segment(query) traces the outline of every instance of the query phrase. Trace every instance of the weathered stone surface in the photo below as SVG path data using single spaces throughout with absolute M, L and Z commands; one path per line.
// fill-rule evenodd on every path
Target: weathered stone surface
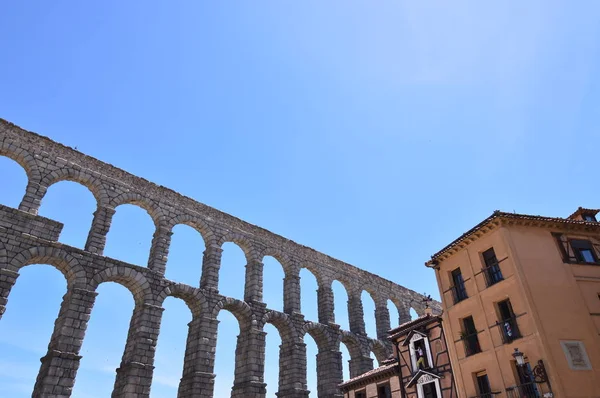
M 79 354 L 98 286 L 107 280 L 120 283 L 131 291 L 136 303 L 125 348 L 114 386 L 113 397 L 132 398 L 149 397 L 154 366 L 154 355 L 162 317 L 162 303 L 167 296 L 179 297 L 187 303 L 193 314 L 189 329 L 183 373 L 178 394 L 180 398 L 213 397 L 214 365 L 219 310 L 224 309 L 234 313 L 240 324 L 240 335 L 237 342 L 235 378 L 231 396 L 263 398 L 265 394 L 264 373 L 265 337 L 263 330 L 265 323 L 272 323 L 281 334 L 279 386 L 277 396 L 288 398 L 307 398 L 305 333 L 314 337 L 317 347 L 318 397 L 341 397 L 337 386 L 342 380 L 340 342 L 349 347 L 353 375 L 372 369 L 371 350 L 381 359 L 389 353 L 389 343 L 365 337 L 361 291 L 368 290 L 375 300 L 378 338 L 382 338 L 391 323 L 385 302 L 390 298 L 398 308 L 401 320 L 406 320 L 410 306 L 423 312 L 422 296 L 415 292 L 169 190 L 0 119 L 0 156 L 10 157 L 23 166 L 29 179 L 26 191 L 18 210 L 0 205 L 0 320 L 8 304 L 11 289 L 17 283 L 20 269 L 30 264 L 45 263 L 54 266 L 66 276 L 68 286 L 47 352 L 43 358 L 36 384 L 32 388 L 34 397 L 70 398 L 80 360 Z M 62 180 L 76 181 L 88 187 L 98 201 L 84 251 L 57 242 L 62 227 L 60 223 L 37 216 L 41 201 L 50 186 Z M 102 256 L 115 207 L 126 203 L 132 203 L 147 209 L 156 226 L 147 268 L 133 265 Z M 173 227 L 182 223 L 192 226 L 202 235 L 206 247 L 199 286 L 194 287 L 166 280 L 164 274 Z M 247 259 L 244 301 L 219 295 L 218 291 L 222 246 L 226 242 L 234 242 L 244 249 Z M 274 256 L 284 267 L 284 312 L 269 310 L 263 302 L 263 257 Z M 319 323 L 305 321 L 300 306 L 301 297 L 299 270 L 308 268 L 318 280 Z M 343 283 L 349 294 L 348 308 L 352 331 L 343 331 L 335 324 L 332 283 L 335 279 Z

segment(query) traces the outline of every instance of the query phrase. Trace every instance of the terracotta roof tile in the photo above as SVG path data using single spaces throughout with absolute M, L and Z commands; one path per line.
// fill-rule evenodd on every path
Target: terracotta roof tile
M 355 384 L 365 379 L 376 376 L 389 371 L 393 371 L 397 366 L 398 362 L 395 358 L 394 361 L 386 365 L 380 366 L 363 374 L 356 377 L 350 379 L 344 382 L 339 385 L 341 387 L 346 387 L 350 385 Z
M 436 265 L 436 260 L 445 253 L 450 251 L 462 242 L 474 234 L 485 229 L 495 222 L 505 220 L 535 221 L 542 222 L 558 223 L 568 225 L 578 225 L 600 230 L 600 223 L 596 222 L 580 220 L 576 220 L 558 217 L 549 217 L 534 215 L 530 215 L 514 213 L 508 213 L 499 211 L 495 211 L 494 213 L 466 232 L 432 256 L 430 261 L 426 262 L 426 266 L 433 267 Z

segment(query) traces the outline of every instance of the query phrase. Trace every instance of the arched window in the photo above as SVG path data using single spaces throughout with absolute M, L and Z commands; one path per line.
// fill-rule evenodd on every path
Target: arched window
M 204 241 L 201 234 L 193 228 L 187 225 L 179 224 L 174 227 L 168 254 L 168 257 L 166 266 L 165 277 L 170 280 L 196 287 L 199 285 L 202 267 L 203 254 L 205 249 Z
M 390 317 L 390 324 L 391 328 L 395 328 L 395 327 L 399 326 L 399 318 L 400 320 L 399 312 L 397 307 L 392 300 L 387 300 L 387 306 Z
M 163 304 L 164 311 L 161 321 L 160 333 L 158 339 L 155 360 L 155 367 L 151 391 L 151 397 L 176 397 L 183 370 L 188 329 L 187 325 L 192 319 L 191 313 L 188 307 L 183 300 L 172 297 L 167 297 Z
M 230 242 L 225 242 L 222 247 L 223 251 L 222 252 L 221 265 L 219 273 L 219 293 L 225 296 L 243 300 L 244 298 L 246 267 L 247 262 L 246 257 L 242 249 L 234 243 Z
M 264 370 L 265 368 L 264 381 L 267 385 L 267 392 L 266 397 L 271 398 L 275 398 L 279 388 L 279 373 L 281 370 L 279 366 L 279 347 L 282 342 L 279 332 L 275 326 L 267 323 L 265 326 L 264 331 L 267 333 L 266 338 L 265 363 Z
M 302 268 L 300 271 L 301 304 L 301 311 L 306 320 L 318 321 L 318 300 L 317 296 L 318 284 L 317 280 L 314 274 L 306 268 Z
M 370 293 L 363 290 L 361 294 L 361 299 L 363 307 L 364 320 L 365 324 L 365 330 L 368 336 L 375 339 L 377 338 L 377 332 L 375 312 L 375 303 Z
M 282 312 L 283 312 L 283 303 L 284 299 L 283 290 L 283 286 L 285 274 L 282 265 L 273 257 L 269 256 L 265 256 L 263 260 L 264 267 L 263 272 L 263 302 L 267 304 L 267 308 Z
M 70 181 L 61 181 L 50 186 L 41 202 L 41 204 L 38 214 L 64 224 L 63 230 L 60 235 L 59 241 L 68 245 L 80 248 L 84 248 L 92 223 L 93 215 L 97 208 L 97 203 L 95 198 L 91 192 L 84 186 L 78 183 Z
M 215 374 L 214 397 L 230 397 L 234 381 L 235 363 L 235 354 L 237 342 L 237 337 L 240 332 L 239 324 L 235 316 L 226 310 L 221 310 L 217 318 L 219 320 L 215 362 L 214 372 Z
M 410 314 L 411 320 L 414 320 L 418 318 L 419 316 L 415 309 L 411 307 L 409 312 Z
M 6 310 L 0 322 L 0 389 L 0 396 L 4 397 L 19 398 L 31 397 L 40 367 L 40 358 L 46 355 L 49 342 L 54 328 L 54 324 L 60 309 L 62 298 L 66 291 L 66 282 L 61 272 L 51 266 L 37 264 L 28 266 L 20 270 L 20 275 L 8 298 Z
M 136 205 L 130 204 L 123 204 L 116 208 L 106 240 L 106 247 L 104 253 L 107 256 L 140 266 L 147 266 L 155 228 L 154 222 L 147 211 Z
M 307 334 L 304 337 L 304 341 L 306 345 L 307 365 L 307 388 L 310 392 L 310 397 L 317 397 L 318 392 L 317 385 L 318 387 L 317 370 L 317 361 L 318 347 L 316 342 L 311 335 Z
M 342 355 L 342 372 L 343 380 L 349 380 L 350 378 L 350 360 L 352 359 L 349 351 L 345 343 L 340 343 L 340 351 Z
M 349 322 L 348 305 L 348 295 L 346 289 L 342 283 L 336 280 L 332 284 L 332 288 L 334 296 L 335 319 L 335 323 L 339 325 L 342 330 L 350 330 Z
M 73 397 L 84 396 L 92 390 L 97 396 L 108 397 L 112 395 L 116 374 L 116 370 L 120 365 L 124 351 L 134 307 L 134 302 L 132 294 L 127 288 L 115 282 L 106 282 L 99 285 L 97 289 L 97 295 L 81 350 L 82 357 L 73 392 Z
M 18 208 L 21 201 L 25 194 L 28 181 L 27 175 L 25 171 L 18 163 L 7 157 L 0 156 L 0 177 L 2 181 L 2 188 L 0 191 L 0 204 L 14 208 Z

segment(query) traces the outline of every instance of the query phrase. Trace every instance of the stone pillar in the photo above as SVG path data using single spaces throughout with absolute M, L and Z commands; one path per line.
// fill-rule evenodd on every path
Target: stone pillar
M 19 206 L 19 210 L 30 213 L 30 214 L 37 215 L 42 199 L 45 195 L 47 191 L 48 187 L 42 185 L 37 182 L 30 180 L 26 188 L 26 192 Z
M 404 323 L 411 321 L 410 308 L 409 306 L 403 305 L 404 306 L 398 307 L 399 318 L 398 322 L 400 326 Z
M 214 318 L 196 317 L 188 325 L 189 329 L 186 348 L 184 363 L 183 375 L 180 383 L 177 398 L 212 398 L 214 389 L 214 365 L 217 337 L 218 320 Z
M 287 341 L 280 344 L 279 361 L 279 388 L 276 394 L 278 398 L 308 398 L 309 394 L 306 383 L 307 362 L 306 353 L 306 343 L 295 341 Z
M 301 313 L 301 299 L 300 282 L 300 278 L 298 270 L 295 270 L 285 274 L 284 283 L 284 312 L 290 314 L 294 312 Z
M 381 340 L 386 340 L 387 336 L 388 336 L 387 332 L 391 329 L 390 316 L 387 306 L 383 305 L 378 305 L 375 310 L 376 328 L 377 334 L 377 338 Z
M 11 270 L 0 268 L 0 321 L 5 311 L 9 294 L 17 279 L 20 273 Z
M 350 331 L 356 334 L 361 335 L 366 335 L 364 318 L 363 307 L 361 298 L 360 293 L 354 292 L 349 293 L 348 306 L 349 321 Z
M 203 257 L 202 272 L 200 283 L 201 289 L 211 290 L 216 293 L 218 292 L 219 274 L 223 249 L 221 247 L 214 245 L 206 246 Z
M 330 284 L 326 286 L 320 285 L 317 291 L 318 305 L 318 315 L 319 323 L 326 324 L 333 323 L 335 322 L 334 311 L 334 296 L 333 291 Z
M 343 381 L 342 362 L 342 356 L 341 352 L 334 350 L 320 350 L 317 356 L 317 394 L 319 398 L 342 398 L 343 395 L 337 386 Z
M 365 373 L 373 369 L 373 359 L 367 356 L 362 356 L 352 358 L 349 362 L 350 378 L 353 378 Z
M 65 294 L 48 348 L 47 354 L 41 360 L 41 367 L 34 387 L 33 398 L 52 397 L 70 397 L 81 358 L 79 354 L 92 308 L 94 304 L 97 292 L 71 287 Z
M 159 226 L 155 231 L 153 237 L 149 260 L 148 268 L 163 275 L 164 275 L 165 271 L 169 248 L 173 232 L 164 226 Z
M 159 331 L 163 308 L 148 304 L 142 304 L 135 307 L 130 326 L 126 346 L 120 366 L 117 372 L 112 398 L 145 398 L 149 397 L 154 366 L 153 365 L 157 339 Z
M 94 213 L 94 217 L 92 223 L 85 246 L 86 251 L 100 255 L 103 255 L 106 242 L 106 236 L 108 232 L 114 215 L 116 211 L 114 208 L 99 206 Z
M 241 330 L 237 343 L 234 378 L 234 384 L 232 390 L 231 398 L 264 398 L 266 394 L 266 385 L 263 378 L 264 373 L 265 351 L 265 339 L 266 333 L 260 330 L 253 328 L 247 331 Z
M 249 303 L 252 302 L 262 302 L 263 294 L 262 296 L 263 284 L 263 270 L 264 266 L 263 263 L 257 260 L 250 260 L 246 266 L 245 283 L 245 287 L 244 300 Z

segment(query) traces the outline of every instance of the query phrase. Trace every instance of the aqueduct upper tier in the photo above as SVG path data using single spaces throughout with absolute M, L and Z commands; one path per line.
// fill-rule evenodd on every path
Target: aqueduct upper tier
M 279 330 L 281 340 L 278 397 L 307 397 L 306 380 L 306 350 L 303 340 L 306 332 L 314 338 L 317 346 L 318 397 L 342 397 L 337 387 L 342 380 L 340 342 L 346 344 L 351 355 L 350 366 L 351 377 L 372 369 L 371 350 L 381 361 L 391 353 L 385 334 L 391 328 L 387 300 L 391 300 L 398 309 L 400 323 L 410 320 L 409 309 L 413 308 L 421 315 L 424 310 L 423 296 L 413 291 L 196 201 L 163 187 L 0 119 L 0 155 L 11 158 L 23 167 L 28 177 L 26 192 L 17 210 L 0 205 L 0 321 L 21 268 L 31 264 L 42 263 L 53 265 L 65 275 L 68 286 L 34 389 L 34 397 L 70 397 L 80 359 L 79 353 L 98 286 L 107 281 L 117 282 L 130 290 L 135 298 L 135 307 L 121 364 L 117 371 L 113 397 L 149 397 L 156 342 L 160 329 L 163 300 L 170 295 L 186 301 L 194 317 L 189 328 L 183 373 L 178 392 L 178 398 L 213 397 L 215 351 L 217 334 L 217 315 L 222 308 L 232 312 L 239 321 L 241 331 L 237 342 L 233 397 L 264 397 L 265 323 L 271 323 Z M 84 250 L 57 242 L 63 224 L 37 215 L 41 202 L 49 187 L 63 180 L 74 181 L 87 187 L 95 197 L 97 205 Z M 146 268 L 102 256 L 115 207 L 123 204 L 134 204 L 146 210 L 154 221 L 155 230 Z M 205 244 L 201 278 L 197 287 L 169 281 L 164 276 L 172 229 L 179 224 L 189 225 L 201 234 Z M 246 259 L 244 300 L 219 295 L 218 287 L 222 245 L 232 241 L 243 249 Z M 271 255 L 281 263 L 285 273 L 283 313 L 270 309 L 263 303 L 263 259 Z M 304 267 L 316 276 L 318 287 L 318 322 L 305 321 L 300 308 L 300 271 Z M 335 324 L 332 281 L 341 281 L 347 291 L 350 330 L 342 330 Z M 366 336 L 361 294 L 365 289 L 374 300 L 377 340 Z M 433 302 L 434 311 L 440 311 L 439 303 Z

